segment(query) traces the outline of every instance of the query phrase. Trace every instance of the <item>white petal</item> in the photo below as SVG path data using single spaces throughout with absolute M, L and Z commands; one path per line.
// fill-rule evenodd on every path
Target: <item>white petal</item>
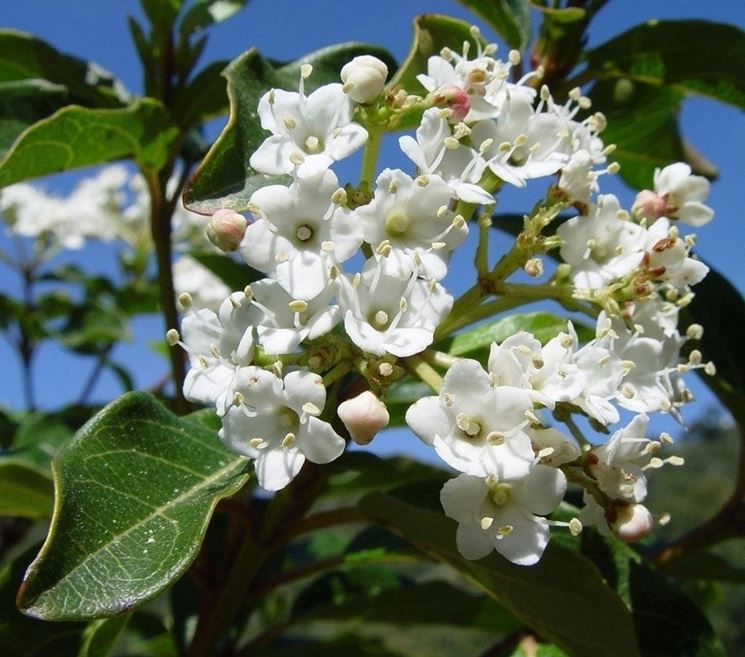
M 484 502 L 488 492 L 488 488 L 483 478 L 462 474 L 457 477 L 446 482 L 443 487 L 440 494 L 440 500 L 446 515 L 451 518 L 460 521 L 476 518 L 476 513 Z
M 435 396 L 422 397 L 408 408 L 405 418 L 406 422 L 415 434 L 425 443 L 432 445 L 436 436 L 450 431 L 452 420 L 442 407 L 439 397 Z
M 462 556 L 470 560 L 476 560 L 487 556 L 493 551 L 494 547 L 487 532 L 483 530 L 479 524 L 474 521 L 470 522 L 459 523 L 456 534 L 456 541 L 457 547 Z
M 309 461 L 321 464 L 328 463 L 336 459 L 343 453 L 345 446 L 345 440 L 336 433 L 330 424 L 315 417 L 309 417 L 306 425 L 301 427 L 296 437 L 297 448 L 304 453 Z
M 276 491 L 283 488 L 292 481 L 299 472 L 305 460 L 305 456 L 297 449 L 278 448 L 262 452 L 255 462 L 255 469 L 259 485 L 267 491 Z
M 562 500 L 566 491 L 567 483 L 564 473 L 559 469 L 545 465 L 537 464 L 526 478 L 519 485 L 515 484 L 520 506 L 537 515 L 548 515 L 556 509 Z
M 326 402 L 326 390 L 321 377 L 317 374 L 307 371 L 295 371 L 287 374 L 284 378 L 284 389 L 287 405 L 299 414 L 302 412 L 303 405 L 309 402 L 316 406 L 319 410 L 323 410 Z

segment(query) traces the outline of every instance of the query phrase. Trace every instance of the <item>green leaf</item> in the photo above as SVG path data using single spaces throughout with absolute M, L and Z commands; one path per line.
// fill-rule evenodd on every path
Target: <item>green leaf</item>
M 468 42 L 474 51 L 478 45 L 471 33 L 469 23 L 449 16 L 434 14 L 425 14 L 415 17 L 413 24 L 414 31 L 411 46 L 406 58 L 388 84 L 388 88 L 402 87 L 411 93 L 426 94 L 425 90 L 417 79 L 417 75 L 427 72 L 427 62 L 430 56 L 438 55 L 443 48 L 447 47 L 456 52 L 462 52 L 464 42 Z M 418 120 L 415 116 L 409 120 L 404 127 L 417 124 Z
M 329 47 L 312 53 L 286 65 L 274 66 L 253 48 L 232 61 L 225 70 L 230 108 L 230 118 L 225 128 L 187 185 L 184 198 L 187 209 L 208 215 L 221 208 L 230 208 L 239 212 L 246 211 L 250 197 L 258 188 L 271 184 L 290 182 L 287 176 L 268 176 L 257 172 L 250 167 L 249 158 L 269 134 L 261 128 L 257 115 L 257 108 L 260 97 L 271 88 L 295 90 L 298 86 L 300 66 L 305 63 L 313 64 L 313 73 L 305 85 L 308 92 L 326 83 L 338 81 L 340 68 L 353 57 L 363 54 L 371 54 L 380 58 L 395 70 L 395 62 L 387 52 L 377 47 L 354 43 L 349 43 Z
M 202 251 L 191 251 L 189 255 L 219 278 L 232 290 L 243 290 L 245 286 L 264 277 L 264 274 L 243 263 L 223 255 L 212 253 L 206 253 Z
M 745 68 L 741 65 L 745 56 L 745 32 L 736 26 L 697 20 L 651 21 L 635 27 L 589 52 L 587 61 L 590 72 L 598 77 L 627 78 L 647 84 L 673 86 L 680 94 L 692 93 L 704 95 L 741 107 L 745 107 Z
M 540 562 L 532 567 L 515 566 L 496 553 L 479 561 L 468 561 L 461 556 L 455 545 L 456 524 L 441 513 L 426 511 L 402 502 L 390 495 L 373 492 L 362 499 L 359 509 L 371 519 L 406 539 L 426 554 L 453 567 L 470 582 L 503 605 L 523 623 L 576 657 L 638 657 L 630 614 L 621 601 L 601 578 L 599 572 L 590 562 L 574 552 L 553 543 L 549 545 Z
M 740 565 L 731 563 L 728 559 L 721 555 L 713 552 L 694 552 L 684 556 L 665 569 L 666 574 L 678 578 L 737 583 L 745 583 L 745 568 Z
M 184 36 L 202 30 L 211 25 L 228 19 L 243 8 L 246 4 L 247 0 L 197 0 L 187 11 L 181 21 L 179 29 L 180 33 Z
M 527 313 L 518 313 L 497 321 L 491 324 L 483 324 L 463 333 L 458 334 L 441 345 L 442 349 L 455 356 L 479 359 L 487 354 L 492 342 L 500 343 L 509 337 L 520 331 L 526 331 L 532 333 L 541 343 L 545 343 L 563 331 L 567 330 L 567 319 L 544 311 Z
M 227 91 L 227 84 L 223 72 L 228 64 L 227 60 L 213 63 L 201 70 L 185 88 L 175 96 L 173 107 L 173 115 L 180 125 L 185 128 L 195 126 L 227 113 L 229 106 Z
M 521 51 L 525 49 L 530 40 L 531 30 L 530 1 L 526 0 L 459 0 L 462 4 L 472 11 L 504 39 L 508 46 Z
M 130 614 L 122 614 L 111 618 L 96 620 L 88 624 L 83 633 L 83 642 L 77 657 L 106 657 L 130 620 Z
M 57 502 L 48 538 L 30 569 L 19 596 L 19 605 L 26 614 L 39 618 L 59 620 L 101 618 L 127 611 L 150 599 L 171 585 L 186 569 L 197 553 L 213 509 L 219 499 L 237 491 L 246 481 L 247 460 L 227 450 L 203 422 L 174 416 L 146 393 L 129 393 L 105 408 L 85 425 L 53 462 Z
M 726 657 L 723 649 L 706 617 L 683 592 L 626 544 L 612 537 L 601 537 L 596 531 L 590 530 L 582 533 L 582 551 L 598 565 L 610 585 L 614 587 L 624 599 L 631 610 L 640 650 L 643 657 Z
M 544 15 L 546 19 L 558 24 L 569 24 L 584 19 L 587 13 L 586 10 L 580 7 L 548 7 L 541 4 L 538 1 L 532 0 L 530 5 Z
M 652 85 L 624 78 L 615 80 L 601 80 L 595 84 L 589 94 L 595 109 L 604 113 L 608 120 L 608 125 L 603 134 L 604 141 L 618 146 L 611 157 L 621 165 L 621 177 L 635 189 L 652 189 L 654 171 L 676 161 L 689 161 L 696 173 L 712 177 L 716 172 L 710 165 L 704 168 L 699 165 L 700 159 L 694 160 L 681 139 L 678 120 L 683 94 L 676 88 Z
M 51 478 L 45 475 L 29 465 L 10 456 L 0 456 L 0 516 L 10 516 L 30 518 L 45 518 L 51 516 L 54 499 L 54 492 Z
M 150 22 L 156 32 L 164 33 L 170 30 L 174 23 L 183 4 L 183 0 L 139 0 L 143 10 Z
M 81 353 L 98 354 L 110 347 L 113 343 L 126 341 L 131 339 L 126 316 L 119 309 L 102 304 L 92 303 L 75 308 L 68 321 L 59 333 L 60 342 L 67 348 Z
M 82 643 L 82 633 L 85 626 L 80 623 L 45 623 L 22 615 L 17 609 L 14 602 L 16 592 L 23 579 L 24 570 L 30 555 L 25 553 L 11 563 L 6 564 L 0 568 L 0 654 L 10 657 L 65 657 L 77 655 Z
M 45 42 L 29 34 L 13 30 L 0 30 L 0 83 L 27 81 L 44 81 L 65 89 L 72 103 L 101 108 L 121 107 L 127 100 L 127 93 L 113 75 L 95 64 L 61 53 Z M 9 89 L 0 85 L 0 90 Z
M 142 165 L 158 169 L 166 162 L 170 145 L 178 131 L 171 125 L 166 112 L 160 103 L 151 99 L 143 99 L 124 109 L 92 109 L 76 106 L 65 107 L 49 117 L 31 126 L 21 134 L 0 162 L 0 187 L 35 177 L 123 158 L 133 158 Z
M 393 384 L 388 391 L 385 398 L 385 402 L 390 416 L 389 427 L 403 426 L 405 423 L 405 413 L 412 404 L 422 397 L 432 395 L 432 389 L 426 384 L 419 380 L 412 377 L 407 377 Z

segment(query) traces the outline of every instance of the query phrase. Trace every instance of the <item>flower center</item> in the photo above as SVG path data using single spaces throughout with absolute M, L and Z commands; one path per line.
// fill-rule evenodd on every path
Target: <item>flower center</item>
M 500 507 L 508 503 L 511 497 L 511 485 L 504 483 L 499 483 L 491 486 L 490 489 L 489 498 L 495 506 Z
M 477 420 L 477 419 L 464 413 L 459 413 L 456 417 L 456 426 L 469 438 L 475 438 L 479 436 L 482 430 L 482 426 Z
M 515 148 L 508 160 L 508 163 L 514 166 L 519 166 L 523 165 L 526 161 L 527 157 L 524 149 L 520 148 Z
M 318 137 L 311 135 L 305 140 L 304 147 L 305 152 L 309 154 L 316 154 L 321 152 L 325 149 L 322 141 L 318 139 Z
M 371 322 L 370 322 L 373 327 L 379 330 L 382 330 L 388 327 L 390 320 L 389 314 L 383 310 L 378 310 L 373 314 Z
M 290 408 L 286 407 L 279 412 L 278 421 L 279 425 L 284 429 L 288 429 L 292 427 L 296 427 L 299 423 L 299 418 L 296 412 Z
M 314 233 L 313 228 L 307 224 L 303 224 L 298 226 L 296 230 L 296 236 L 299 241 L 303 242 L 307 242 L 312 239 Z
M 387 217 L 385 224 L 385 231 L 389 237 L 400 238 L 406 235 L 410 223 L 408 218 L 406 215 L 395 212 Z

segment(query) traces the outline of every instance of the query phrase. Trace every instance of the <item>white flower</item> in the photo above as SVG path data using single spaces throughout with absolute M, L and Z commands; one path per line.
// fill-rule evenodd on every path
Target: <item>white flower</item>
M 276 280 L 264 279 L 251 284 L 242 295 L 236 292 L 236 298 L 245 297 L 241 302 L 253 307 L 250 316 L 250 322 L 256 329 L 259 343 L 266 353 L 275 355 L 289 353 L 297 349 L 303 340 L 312 340 L 331 331 L 341 319 L 342 315 L 339 306 L 332 304 L 333 287 L 328 287 L 316 297 L 307 301 L 293 299 Z
M 645 260 L 645 265 L 648 271 L 658 280 L 679 290 L 687 291 L 689 287 L 703 280 L 709 270 L 705 264 L 688 256 L 690 246 L 680 238 L 676 227 L 670 225 L 670 221 L 663 217 L 654 223 L 647 231 L 647 252 Z
M 503 104 L 499 119 L 495 121 L 488 120 L 477 123 L 473 128 L 471 137 L 474 144 L 487 160 L 487 164 L 494 174 L 506 182 L 519 187 L 524 187 L 528 179 L 546 176 L 555 173 L 565 165 L 569 159 L 559 117 L 546 112 L 536 113 L 529 99 L 521 95 L 511 97 Z
M 571 266 L 571 275 L 573 283 L 579 287 L 589 289 L 598 289 L 632 272 L 641 262 L 647 233 L 642 227 L 629 220 L 627 213 L 621 211 L 617 198 L 612 195 L 598 196 L 597 203 L 588 216 L 574 217 L 560 226 L 557 231 L 563 242 L 560 251 L 561 258 Z
M 572 203 L 578 203 L 586 206 L 590 204 L 592 194 L 596 193 L 599 188 L 597 180 L 601 172 L 592 170 L 595 164 L 589 152 L 583 148 L 573 153 L 568 163 L 562 167 L 558 186 L 567 196 Z
M 553 427 L 536 429 L 529 426 L 526 430 L 531 439 L 532 446 L 542 464 L 555 467 L 574 461 L 582 454 L 575 440 Z
M 414 273 L 403 279 L 386 273 L 381 266 L 369 261 L 363 273 L 350 280 L 341 278 L 339 300 L 345 311 L 345 330 L 354 344 L 364 351 L 377 355 L 388 353 L 401 357 L 409 356 L 421 352 L 432 343 L 435 329 L 451 310 L 453 299 L 437 282 L 418 279 Z
M 224 418 L 220 437 L 230 448 L 255 460 L 255 468 L 258 481 L 262 488 L 273 491 L 283 488 L 297 475 L 306 459 L 316 463 L 327 463 L 337 458 L 344 451 L 345 442 L 328 423 L 318 418 L 326 403 L 326 391 L 320 376 L 306 371 L 289 372 L 282 380 L 268 371 L 255 367 L 239 369 L 235 390 L 241 403 L 230 408 Z
M 378 58 L 366 55 L 356 57 L 342 67 L 340 74 L 343 85 L 342 89 L 354 102 L 365 104 L 374 101 L 383 91 L 388 73 L 387 65 Z
M 362 230 L 353 214 L 348 210 L 332 203 L 331 197 L 339 187 L 337 178 L 332 171 L 324 171 L 317 176 L 297 179 L 288 187 L 276 185 L 261 188 L 252 195 L 251 202 L 258 208 L 259 218 L 247 227 L 241 249 L 241 253 L 246 262 L 260 271 L 273 274 L 288 293 L 295 298 L 308 300 L 317 296 L 328 287 L 330 266 L 353 257 L 362 242 Z
M 420 174 L 429 176 L 436 175 L 442 178 L 449 186 L 456 197 L 466 202 L 487 205 L 495 203 L 493 196 L 478 185 L 486 166 L 485 162 L 479 153 L 473 149 L 460 143 L 452 134 L 449 122 L 439 116 L 439 109 L 433 108 L 426 111 L 416 132 L 416 140 L 407 134 L 399 139 L 400 148 L 416 165 Z
M 549 523 L 543 516 L 555 510 L 563 498 L 566 488 L 566 479 L 563 473 L 558 469 L 538 464 L 525 477 L 518 479 L 499 479 L 493 476 L 484 478 L 463 474 L 445 484 L 441 492 L 441 502 L 446 515 L 458 521 L 456 540 L 458 550 L 466 559 L 477 559 L 485 557 L 494 549 L 510 561 L 519 565 L 533 565 L 541 558 L 549 539 Z
M 349 97 L 343 92 L 341 84 L 329 84 L 322 86 L 306 97 L 302 78 L 299 92 L 290 92 L 282 90 L 272 90 L 260 98 L 258 109 L 262 127 L 272 133 L 251 156 L 250 165 L 259 172 L 274 175 L 293 173 L 300 177 L 308 177 L 328 169 L 331 164 L 348 156 L 362 146 L 367 138 L 367 131 L 361 126 L 352 122 L 352 107 Z
M 654 178 L 655 192 L 664 199 L 666 205 L 665 216 L 695 226 L 701 226 L 709 222 L 714 216 L 714 211 L 702 202 L 709 196 L 710 184 L 704 177 L 692 175 L 690 166 L 683 163 L 676 163 L 655 171 Z
M 240 305 L 231 294 L 222 304 L 217 314 L 207 308 L 188 313 L 182 321 L 183 347 L 189 355 L 191 366 L 184 383 L 184 396 L 192 401 L 216 405 L 218 414 L 222 415 L 231 403 L 234 392 L 234 378 L 238 368 L 250 365 L 254 354 L 253 333 L 251 326 L 250 307 L 246 304 Z
M 385 169 L 378 178 L 373 201 L 355 211 L 362 226 L 365 240 L 374 247 L 378 259 L 385 258 L 386 273 L 404 278 L 413 270 L 423 277 L 439 280 L 447 274 L 447 259 L 450 252 L 462 243 L 468 233 L 468 228 L 463 217 L 455 217 L 448 207 L 452 194 L 450 187 L 438 176 L 433 175 L 415 180 L 399 170 Z
M 484 477 L 494 473 L 499 479 L 514 479 L 525 476 L 533 465 L 535 458 L 530 439 L 525 430 L 529 422 L 525 414 L 533 408 L 532 398 L 526 390 L 510 386 L 493 386 L 489 376 L 476 360 L 464 359 L 456 362 L 446 373 L 440 394 L 419 399 L 406 412 L 406 421 L 415 434 L 426 443 L 432 445 L 439 456 L 450 466 L 464 473 Z

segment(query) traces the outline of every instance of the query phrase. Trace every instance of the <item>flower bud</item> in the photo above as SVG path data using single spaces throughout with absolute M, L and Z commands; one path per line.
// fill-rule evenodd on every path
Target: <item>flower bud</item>
M 346 64 L 341 70 L 340 76 L 343 83 L 343 89 L 353 101 L 363 104 L 370 103 L 382 93 L 388 73 L 387 65 L 377 58 L 369 55 L 357 56 Z
M 220 209 L 213 214 L 206 228 L 206 234 L 210 242 L 219 249 L 223 251 L 228 252 L 237 250 L 244 236 L 247 224 L 246 220 L 241 214 L 229 209 Z
M 447 106 L 452 112 L 452 117 L 454 121 L 462 121 L 469 113 L 471 106 L 469 95 L 462 88 L 452 85 L 444 85 L 438 89 L 433 93 L 431 98 L 434 105 L 439 106 Z
M 337 410 L 338 415 L 346 427 L 355 443 L 362 445 L 369 444 L 377 433 L 389 423 L 390 417 L 385 405 L 370 391 L 364 391 L 359 395 L 340 404 Z
M 667 211 L 667 203 L 665 198 L 650 190 L 642 190 L 636 197 L 632 210 L 635 216 L 647 218 L 652 221 L 656 220 L 665 215 Z
M 652 515 L 648 509 L 642 504 L 632 504 L 632 505 L 621 507 L 617 509 L 617 518 L 612 524 L 612 529 L 615 535 L 621 540 L 628 543 L 639 541 L 648 535 L 652 529 L 654 524 L 654 520 Z

